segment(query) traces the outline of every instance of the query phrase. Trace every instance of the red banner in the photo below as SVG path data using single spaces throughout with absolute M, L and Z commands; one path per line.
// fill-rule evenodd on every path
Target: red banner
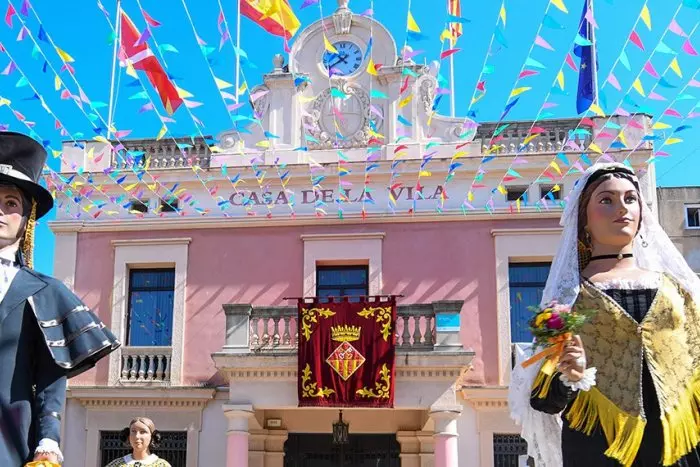
M 299 406 L 346 407 L 393 407 L 395 379 L 395 332 L 396 304 L 394 298 L 384 301 L 305 303 L 299 302 L 298 315 L 299 350 L 298 355 L 298 390 Z

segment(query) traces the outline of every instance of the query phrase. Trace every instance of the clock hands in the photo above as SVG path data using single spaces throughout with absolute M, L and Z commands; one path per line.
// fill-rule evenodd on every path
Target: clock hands
M 338 59 L 338 60 L 332 64 L 329 65 L 328 68 L 332 68 L 342 62 L 346 64 L 347 64 L 347 56 L 344 56 L 340 54 L 337 55 Z

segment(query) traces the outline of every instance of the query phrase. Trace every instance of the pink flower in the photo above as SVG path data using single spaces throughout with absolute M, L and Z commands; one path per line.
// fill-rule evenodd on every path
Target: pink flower
M 554 330 L 562 329 L 564 326 L 564 322 L 560 315 L 556 313 L 553 313 L 552 315 L 547 321 L 546 325 L 548 329 L 556 329 Z
M 566 305 L 559 305 L 559 304 L 554 307 L 554 311 L 559 314 L 566 313 L 570 312 L 570 307 Z

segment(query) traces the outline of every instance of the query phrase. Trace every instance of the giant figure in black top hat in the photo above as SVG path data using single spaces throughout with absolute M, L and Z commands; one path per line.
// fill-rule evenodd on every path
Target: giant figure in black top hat
M 42 145 L 31 138 L 18 133 L 0 132 L 0 466 L 15 467 L 35 459 L 62 463 L 59 445 L 60 421 L 65 402 L 67 379 L 92 367 L 95 363 L 120 345 L 108 328 L 60 281 L 32 270 L 32 256 L 35 222 L 53 207 L 53 197 L 39 182 L 47 155 Z

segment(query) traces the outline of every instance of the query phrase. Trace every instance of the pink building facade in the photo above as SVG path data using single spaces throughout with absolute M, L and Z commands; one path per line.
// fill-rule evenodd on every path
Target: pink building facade
M 384 89 L 389 98 L 381 109 L 386 121 L 370 124 L 364 113 L 345 108 L 349 126 L 354 114 L 359 127 L 343 148 L 343 168 L 349 171 L 340 182 L 337 149 L 324 137 L 323 105 L 316 110 L 306 94 L 322 99 L 329 80 L 313 80 L 323 48 L 321 24 L 311 25 L 299 35 L 292 49 L 289 71 L 276 56 L 274 71 L 265 76 L 264 97 L 253 102 L 262 127 L 279 136 L 266 150 L 255 149 L 259 134 L 239 143 L 229 131 L 219 136 L 220 148 L 197 140 L 185 158 L 178 153 L 182 141 L 148 140 L 122 142 L 126 151 L 112 151 L 102 142 L 65 143 L 63 172 L 68 177 L 83 166 L 104 189 L 103 216 L 76 216 L 62 209 L 51 227 L 56 236 L 55 275 L 73 289 L 119 337 L 124 346 L 88 372 L 70 381 L 62 446 L 68 466 L 99 467 L 124 450 L 114 436 L 135 416 L 149 416 L 169 439 L 161 454 L 175 466 L 276 467 L 330 466 L 363 467 L 497 467 L 515 461 L 525 465 L 527 457 L 506 405 L 513 344 L 526 341 L 522 310 L 535 304 L 559 240 L 560 199 L 572 188 L 577 171 L 557 173 L 551 163 L 568 170 L 605 125 L 606 118 L 593 118 L 584 137 L 570 136 L 579 120 L 540 121 L 546 140 L 521 147 L 521 135 L 535 122 L 512 122 L 485 173 L 481 172 L 485 147 L 497 125 L 484 125 L 465 136 L 466 120 L 428 114 L 437 81 L 430 68 L 397 58 L 396 44 L 380 23 L 351 13 L 341 1 L 329 24 L 330 41 L 349 40 L 365 46 L 371 30 L 376 63 L 392 63 L 377 77 L 358 70 L 332 84 L 359 99 L 352 105 L 365 106 L 363 89 Z M 333 443 L 332 431 L 339 410 L 297 407 L 296 304 L 287 297 L 348 294 L 398 295 L 395 408 L 391 409 L 343 409 L 351 440 L 343 447 Z M 650 156 L 651 144 L 641 139 L 651 131 L 647 115 L 611 118 L 634 151 L 611 149 L 608 157 L 640 167 Z M 402 143 L 377 145 L 376 167 L 368 177 L 369 127 L 379 129 L 390 142 L 404 132 L 396 124 L 398 115 L 414 124 Z M 406 67 L 416 71 L 409 84 L 415 103 L 399 107 L 398 87 Z M 302 129 L 317 126 L 319 144 L 302 152 Z M 655 210 L 654 167 L 643 175 L 645 195 Z M 503 176 L 518 156 L 528 160 L 517 168 L 520 178 L 504 181 Z M 305 73 L 313 79 L 301 86 L 293 78 Z M 257 159 L 255 172 L 240 149 Z M 203 179 L 218 186 L 217 195 L 203 186 Z M 231 181 L 237 171 L 246 185 Z M 147 173 L 138 158 L 150 159 Z M 104 150 L 113 157 L 90 158 Z M 398 150 L 404 163 L 393 167 Z M 427 169 L 424 156 L 430 150 L 432 158 Z M 453 176 L 455 158 L 463 164 Z M 269 178 L 260 184 L 261 167 Z M 307 114 L 318 119 L 301 124 Z

